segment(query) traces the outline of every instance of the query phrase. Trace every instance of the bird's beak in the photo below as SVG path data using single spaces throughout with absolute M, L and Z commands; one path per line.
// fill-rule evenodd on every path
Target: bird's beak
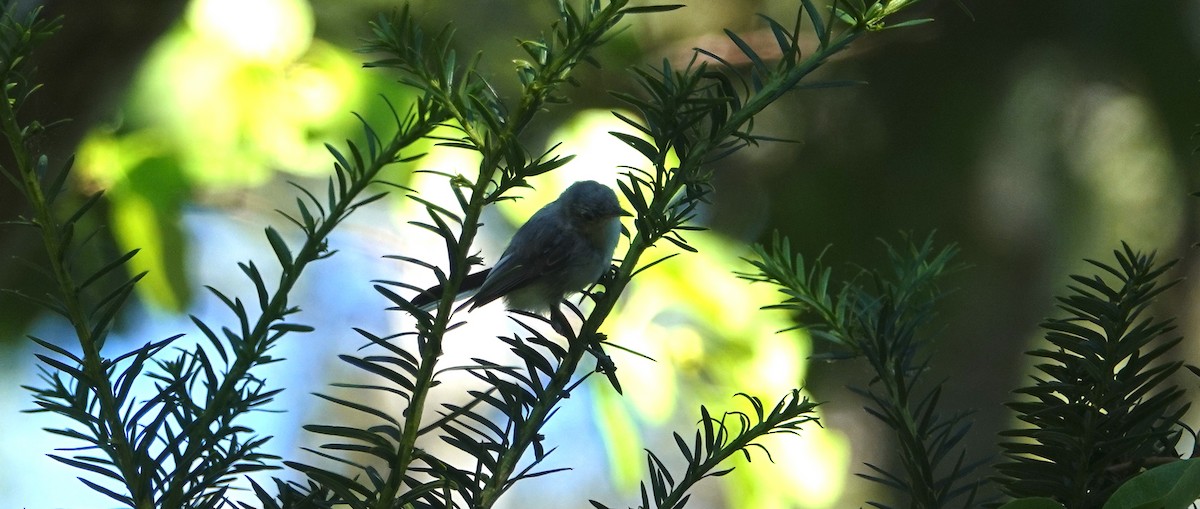
M 619 209 L 619 213 L 618 216 L 623 217 L 632 217 L 635 215 L 623 209 Z

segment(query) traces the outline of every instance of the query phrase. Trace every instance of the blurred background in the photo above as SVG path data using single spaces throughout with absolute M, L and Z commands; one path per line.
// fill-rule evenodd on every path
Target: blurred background
M 781 231 L 801 253 L 844 266 L 844 274 L 883 263 L 882 239 L 896 242 L 905 230 L 959 245 L 966 268 L 950 277 L 935 339 L 935 376 L 949 378 L 944 409 L 975 411 L 968 447 L 973 458 L 994 455 L 997 431 L 1015 425 L 1003 404 L 1029 374 L 1022 354 L 1039 340 L 1038 321 L 1056 314 L 1053 296 L 1063 293 L 1070 273 L 1089 270 L 1084 257 L 1109 262 L 1121 242 L 1182 261 L 1171 275 L 1190 278 L 1162 297 L 1161 313 L 1178 316 L 1181 334 L 1197 338 L 1197 215 L 1196 126 L 1200 121 L 1200 2 L 972 1 L 924 0 L 906 16 L 936 18 L 930 25 L 872 34 L 831 60 L 812 80 L 865 80 L 866 86 L 798 91 L 785 97 L 756 120 L 756 133 L 793 140 L 743 151 L 718 163 L 713 203 L 700 219 L 712 231 L 691 236 L 702 254 L 677 257 L 640 277 L 605 330 L 612 339 L 657 359 L 616 356 L 627 395 L 620 398 L 599 379 L 569 401 L 545 432 L 551 445 L 562 445 L 546 466 L 575 469 L 519 483 L 507 507 L 584 507 L 588 497 L 616 506 L 634 505 L 647 447 L 675 460 L 671 430 L 690 436 L 702 403 L 717 411 L 739 407 L 732 395 L 740 390 L 773 402 L 795 386 L 821 402 L 823 428 L 771 442 L 773 465 L 763 454 L 726 477 L 704 483 L 689 507 L 844 507 L 890 496 L 853 475 L 864 461 L 889 465 L 891 446 L 845 386 L 863 383 L 868 371 L 858 363 L 808 363 L 806 356 L 826 348 L 799 332 L 773 333 L 790 325 L 787 315 L 755 309 L 777 299 L 769 288 L 737 281 L 748 246 Z M 385 131 L 390 117 L 379 95 L 402 107 L 410 96 L 385 72 L 360 68 L 370 56 L 353 53 L 374 17 L 401 4 L 382 0 L 62 0 L 45 2 L 48 13 L 65 15 L 64 29 L 35 55 L 45 87 L 26 113 L 42 119 L 71 118 L 43 147 L 55 161 L 77 153 L 74 189 L 81 195 L 106 188 L 97 247 L 107 255 L 140 246 L 134 268 L 152 271 L 108 348 L 114 350 L 194 329 L 187 314 L 224 324 L 232 318 L 203 291 L 203 284 L 246 297 L 250 288 L 232 267 L 246 258 L 268 266 L 273 258 L 261 233 L 265 225 L 285 226 L 275 209 L 292 210 L 296 193 L 286 182 L 321 189 L 332 162 L 322 144 L 359 136 L 353 110 Z M 255 414 L 247 423 L 274 438 L 268 449 L 289 459 L 314 460 L 299 449 L 314 442 L 298 425 L 340 419 L 308 393 L 357 375 L 335 359 L 360 345 L 351 326 L 384 334 L 412 327 L 371 290 L 372 278 L 425 282 L 382 255 L 397 254 L 439 260 L 427 237 L 405 224 L 417 210 L 397 195 L 354 216 L 331 241 L 339 255 L 315 265 L 295 294 L 301 320 L 318 332 L 286 337 L 276 354 L 289 359 L 259 373 L 271 384 L 289 389 L 276 400 L 283 414 Z M 563 170 L 537 180 L 524 199 L 486 217 L 483 256 L 494 261 L 514 227 L 573 180 L 588 178 L 613 184 L 617 165 L 639 163 L 605 132 L 622 128 L 606 111 L 623 107 L 606 90 L 632 90 L 627 67 L 688 60 L 693 46 L 732 55 L 721 29 L 734 29 L 749 41 L 770 40 L 758 13 L 790 25 L 799 3 L 788 0 L 700 0 L 672 13 L 627 18 L 628 28 L 599 52 L 604 69 L 583 68 L 569 105 L 549 110 L 527 134 L 531 148 L 562 143 L 558 153 L 580 156 Z M 0 305 L 0 501 L 31 509 L 112 505 L 74 479 L 79 473 L 44 456 L 54 448 L 74 446 L 39 430 L 68 424 L 52 416 L 19 413 L 34 406 L 22 385 L 40 384 L 30 333 L 70 348 L 68 329 L 36 308 L 3 294 Z M 513 39 L 536 37 L 551 19 L 554 2 L 522 0 L 427 0 L 409 2 L 431 31 L 453 20 L 459 56 L 484 52 L 482 71 L 507 98 L 517 91 L 511 60 L 524 56 Z M 35 289 L 44 283 L 12 257 L 41 260 L 40 246 L 26 231 L 6 226 L 0 229 L 0 287 Z M 506 323 L 499 309 L 482 311 L 448 348 L 449 359 L 505 354 L 491 338 Z M 413 168 L 469 173 L 474 162 L 467 153 L 424 146 L 429 155 L 412 166 L 393 167 L 387 177 L 439 196 L 444 187 L 412 176 Z M 12 219 L 26 210 L 13 188 L 0 185 L 0 219 Z M 1179 353 L 1200 361 L 1200 343 L 1190 338 Z

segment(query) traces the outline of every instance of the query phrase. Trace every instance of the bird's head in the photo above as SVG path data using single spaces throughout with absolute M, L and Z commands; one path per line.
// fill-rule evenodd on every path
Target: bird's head
M 558 200 L 574 222 L 585 225 L 600 222 L 630 214 L 621 209 L 616 195 L 612 189 L 604 185 L 589 180 L 576 182 L 563 192 Z

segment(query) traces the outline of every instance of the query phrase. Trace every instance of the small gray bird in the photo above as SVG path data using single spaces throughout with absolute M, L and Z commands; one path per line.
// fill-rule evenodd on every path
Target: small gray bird
M 502 297 L 510 308 L 536 312 L 554 311 L 567 295 L 581 291 L 598 280 L 609 268 L 621 230 L 620 216 L 630 215 L 620 208 L 616 194 L 608 187 L 593 181 L 581 181 L 573 184 L 554 201 L 544 206 L 517 230 L 504 252 L 492 268 L 468 276 L 462 287 L 464 294 L 478 284 L 478 290 L 465 304 L 474 309 Z M 440 285 L 420 293 L 412 302 L 419 307 L 431 309 L 441 297 L 442 290 Z

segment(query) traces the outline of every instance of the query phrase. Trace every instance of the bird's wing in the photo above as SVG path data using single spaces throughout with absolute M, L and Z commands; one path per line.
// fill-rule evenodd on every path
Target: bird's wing
M 515 235 L 509 247 L 491 271 L 472 300 L 472 308 L 478 307 L 534 283 L 547 274 L 553 274 L 570 262 L 577 241 L 571 233 L 563 228 L 548 228 L 523 236 L 520 231 Z

